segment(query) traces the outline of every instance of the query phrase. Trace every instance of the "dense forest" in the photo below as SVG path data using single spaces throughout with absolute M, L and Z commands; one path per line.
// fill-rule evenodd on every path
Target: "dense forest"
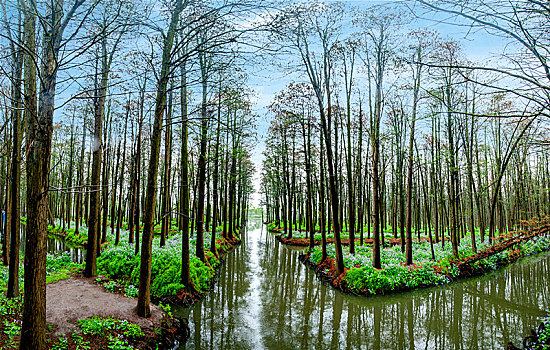
M 345 8 L 332 4 L 329 11 L 316 12 L 317 4 L 300 12 L 296 10 L 288 14 L 297 26 L 285 29 L 284 34 L 291 38 L 289 49 L 295 52 L 310 80 L 303 83 L 291 83 L 274 98 L 269 110 L 275 115 L 267 136 L 262 186 L 269 219 L 285 223 L 284 230 L 291 239 L 293 228 L 303 226 L 310 232 L 312 246 L 314 226 L 334 231 L 337 256 L 341 256 L 340 232 L 349 234 L 350 254 L 354 253 L 355 236 L 374 240 L 373 266 L 380 268 L 380 248 L 384 243 L 383 231 L 389 231 L 400 240 L 408 264 L 412 263 L 412 234 L 430 234 L 430 242 L 443 242 L 448 237 L 456 258 L 460 242 L 467 234 L 476 252 L 476 236 L 491 241 L 496 234 L 516 230 L 523 220 L 548 213 L 548 155 L 543 148 L 548 136 L 545 120 L 548 103 L 547 92 L 533 85 L 546 79 L 537 45 L 522 62 L 513 61 L 525 75 L 522 81 L 509 81 L 507 75 L 519 76 L 515 70 L 506 72 L 488 68 L 478 71 L 463 53 L 459 42 L 427 29 L 414 29 L 404 35 L 402 29 L 408 17 L 397 9 L 385 7 L 371 9 L 359 15 L 353 32 L 344 34 L 340 19 Z M 339 270 L 343 271 L 341 257 L 337 257 Z M 491 81 L 503 82 L 502 86 Z
M 548 154 L 550 90 L 549 40 L 550 4 L 540 0 L 414 1 L 255 1 L 2 0 L 0 43 L 0 233 L 2 239 L 0 273 L 0 346 L 10 349 L 118 349 L 177 348 L 194 332 L 191 347 L 201 347 L 201 330 L 213 335 L 215 313 L 206 311 L 206 303 L 220 296 L 222 317 L 239 306 L 251 312 L 277 298 L 294 295 L 301 287 L 286 278 L 304 279 L 306 305 L 321 305 L 317 346 L 340 348 L 334 337 L 343 306 L 333 305 L 331 344 L 322 341 L 325 297 L 341 304 L 343 295 L 370 296 L 446 284 L 462 278 L 485 274 L 529 255 L 540 257 L 550 248 L 550 158 Z M 550 307 L 542 276 L 533 280 L 541 298 L 524 298 L 528 315 L 502 314 L 520 319 L 523 329 L 500 327 L 505 344 L 525 338 L 525 348 L 544 349 L 550 338 L 550 318 L 530 334 Z M 522 309 L 522 300 L 507 300 L 497 276 L 489 292 L 479 285 L 479 301 L 496 297 L 506 310 Z M 278 340 L 248 347 L 279 348 L 311 348 L 313 341 L 306 338 L 299 345 Z M 238 322 L 255 329 L 255 320 L 236 321 L 229 316 L 220 338 L 239 332 Z M 484 348 L 476 336 L 461 340 L 453 336 L 454 347 Z M 210 340 L 206 347 L 235 348 L 241 339 Z M 414 347 L 414 340 L 402 338 L 388 347 Z M 374 332 L 378 339 L 373 348 L 384 348 L 379 322 Z M 425 348 L 450 348 L 444 342 L 428 343 Z M 370 311 L 347 310 L 349 319 Z M 280 317 L 286 317 L 287 305 L 280 299 Z M 537 276 L 548 274 L 545 266 L 536 266 Z M 312 288 L 314 273 L 324 282 Z M 199 319 L 203 307 L 211 319 Z M 302 247 L 294 255 L 287 246 Z M 457 302 L 452 313 L 461 318 Z M 262 248 L 277 252 L 275 259 Z

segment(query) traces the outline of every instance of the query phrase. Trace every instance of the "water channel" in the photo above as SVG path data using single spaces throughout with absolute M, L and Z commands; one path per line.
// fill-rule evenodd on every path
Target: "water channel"
M 174 313 L 189 320 L 192 336 L 180 349 L 504 349 L 509 340 L 520 346 L 522 340 L 546 313 L 550 305 L 550 253 L 528 258 L 482 277 L 463 280 L 449 285 L 384 296 L 368 297 L 356 297 L 345 295 L 328 287 L 297 259 L 301 252 L 281 245 L 259 220 L 251 220 L 241 245 L 226 257 L 213 291 L 199 303 L 190 308 L 176 308 Z
M 79 264 L 85 262 L 85 250 L 81 248 L 76 247 L 63 241 L 63 240 L 52 237 L 48 237 L 46 242 L 47 246 L 47 253 L 54 254 L 65 252 L 70 256 L 72 261 Z M 25 248 L 26 224 L 21 223 L 20 251 L 22 257 L 25 253 Z

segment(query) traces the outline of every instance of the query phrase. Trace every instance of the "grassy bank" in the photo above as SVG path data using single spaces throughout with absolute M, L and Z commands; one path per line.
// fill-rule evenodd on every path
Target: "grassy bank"
M 182 265 L 181 252 L 182 238 L 173 221 L 170 229 L 171 234 L 166 240 L 164 247 L 160 247 L 160 224 L 155 227 L 155 236 L 153 241 L 152 262 L 151 296 L 156 299 L 168 299 L 174 302 L 189 305 L 199 300 L 210 288 L 214 280 L 216 269 L 220 264 L 224 255 L 231 250 L 238 240 L 230 242 L 221 237 L 221 225 L 217 231 L 216 249 L 218 253 L 217 258 L 209 249 L 211 238 L 211 232 L 204 232 L 204 241 L 207 260 L 206 264 L 196 257 L 196 236 L 190 237 L 190 272 L 192 281 L 198 293 L 193 295 L 188 294 L 180 280 Z M 139 283 L 140 255 L 135 254 L 135 243 L 129 243 L 129 232 L 125 221 L 121 227 L 119 244 L 115 245 L 115 232 L 107 227 L 106 242 L 102 244 L 101 254 L 97 259 L 98 274 L 107 278 L 98 280 L 108 291 L 123 294 L 129 297 L 137 297 L 137 287 Z M 50 236 L 61 240 L 76 247 L 86 247 L 88 230 L 85 225 L 79 228 L 79 234 L 75 233 L 74 225 L 69 229 L 63 229 L 56 221 L 57 227 L 48 226 Z
M 327 235 L 328 240 L 327 249 L 328 258 L 322 261 L 322 249 L 318 244 L 309 252 L 301 256 L 301 260 L 316 271 L 318 275 L 336 288 L 344 292 L 357 295 L 379 295 L 425 287 L 447 284 L 461 277 L 482 274 L 514 261 L 522 257 L 550 250 L 550 238 L 547 234 L 531 237 L 497 252 L 500 244 L 504 244 L 509 237 L 505 236 L 490 246 L 488 240 L 482 241 L 478 237 L 476 241 L 477 251 L 473 251 L 470 237 L 463 238 L 458 248 L 459 258 L 453 256 L 450 242 L 433 244 L 435 259 L 432 258 L 430 242 L 427 237 L 415 238 L 413 242 L 413 265 L 405 265 L 405 255 L 401 250 L 400 241 L 392 241 L 393 237 L 386 234 L 387 244 L 381 251 L 382 269 L 372 268 L 372 247 L 367 240 L 364 245 L 355 245 L 355 254 L 350 254 L 348 245 L 343 247 L 344 273 L 337 276 L 335 265 L 335 246 L 330 239 L 334 237 L 330 231 Z M 279 234 L 278 238 L 283 244 L 294 245 L 306 245 L 299 242 L 309 242 L 308 233 L 303 231 L 293 231 L 293 239 L 289 240 L 285 235 Z M 268 230 L 275 233 L 280 233 L 280 227 L 268 223 Z M 342 241 L 348 238 L 347 232 L 342 232 Z M 320 239 L 320 233 L 315 233 L 315 240 Z
M 58 254 L 47 254 L 46 263 L 46 279 L 47 283 L 54 283 L 60 280 L 66 279 L 79 272 L 85 266 L 82 264 L 77 264 L 72 261 L 70 256 L 66 251 Z M 8 266 L 0 265 L 0 291 L 3 296 L 7 289 L 9 269 Z M 24 282 L 23 278 L 24 270 L 23 262 L 24 256 L 20 256 L 19 277 L 19 282 L 20 290 L 22 291 L 24 286 Z
M 454 258 L 449 243 L 442 249 L 440 245 L 434 246 L 436 259 L 432 261 L 429 243 L 413 243 L 413 258 L 414 264 L 410 266 L 404 265 L 405 255 L 398 246 L 384 248 L 381 253 L 382 269 L 376 269 L 372 267 L 372 248 L 368 246 L 362 246 L 356 247 L 356 255 L 350 254 L 348 248 L 344 246 L 344 264 L 347 271 L 341 276 L 336 276 L 334 264 L 335 254 L 334 245 L 327 246 L 328 260 L 321 262 L 321 248 L 316 246 L 310 254 L 305 255 L 302 259 L 333 285 L 346 292 L 358 295 L 364 295 L 385 294 L 417 288 L 446 284 L 458 278 L 468 275 L 479 274 L 494 270 L 498 267 L 514 261 L 521 257 L 546 251 L 550 249 L 550 238 L 544 237 L 538 237 L 531 240 L 521 243 L 516 247 L 489 256 L 474 263 L 468 274 L 461 273 L 459 266 Z M 470 257 L 475 255 L 469 242 L 463 241 L 459 247 L 460 258 Z M 488 244 L 481 242 L 477 242 L 478 250 L 489 249 Z
M 206 264 L 195 256 L 196 237 L 190 238 L 190 263 L 191 277 L 198 294 L 190 295 L 184 291 L 184 286 L 180 283 L 181 269 L 181 234 L 173 229 L 164 247 L 160 247 L 160 237 L 155 236 L 153 244 L 151 295 L 158 300 L 165 299 L 186 304 L 194 303 L 202 298 L 212 285 L 217 267 L 221 264 L 221 257 L 232 249 L 237 240 L 229 242 L 222 238 L 217 239 L 216 244 L 218 258 L 206 249 L 207 260 Z M 52 349 L 139 349 L 154 348 L 164 331 L 159 329 L 153 333 L 141 330 L 139 326 L 127 321 L 101 317 L 78 321 L 78 330 L 72 335 L 65 337 L 56 337 L 52 325 L 48 329 L 48 347 Z M 115 245 L 115 234 L 108 226 L 107 231 L 107 241 L 102 244 L 101 254 L 98 258 L 98 273 L 103 276 L 95 281 L 103 286 L 106 291 L 121 294 L 130 298 L 137 298 L 139 279 L 140 255 L 134 254 L 135 245 L 129 243 L 129 233 L 125 224 L 121 230 L 119 244 Z M 21 325 L 23 297 L 8 300 L 3 295 L 0 299 L 0 349 L 14 349 L 18 347 Z M 47 255 L 47 283 L 53 283 L 74 276 L 78 277 L 85 265 L 73 262 L 68 252 Z M 59 226 L 48 226 L 48 236 L 61 240 L 74 247 L 83 248 L 87 245 L 87 226 L 81 226 L 77 235 L 72 224 L 70 229 L 64 229 Z M 0 290 L 5 294 L 8 278 L 8 266 L 0 266 Z M 23 290 L 23 256 L 21 256 L 19 275 L 20 290 Z M 204 235 L 205 246 L 209 247 L 211 237 L 209 232 Z M 155 232 L 160 234 L 160 226 L 156 226 Z M 167 317 L 171 317 L 169 310 L 165 309 Z M 217 234 L 221 238 L 221 227 Z M 169 331 L 175 332 L 175 327 Z
M 152 267 L 151 294 L 153 298 L 167 298 L 189 304 L 191 296 L 185 291 L 184 285 L 180 283 L 180 279 L 182 267 L 181 251 L 182 241 L 181 235 L 175 234 L 167 239 L 165 247 L 160 247 L 160 237 L 155 237 L 153 242 L 152 259 Z M 134 254 L 134 245 L 129 244 L 126 234 L 119 244 L 115 246 L 111 240 L 106 245 L 98 259 L 98 273 L 114 280 L 119 287 L 137 286 L 139 282 L 140 256 Z M 216 248 L 218 252 L 218 258 L 210 250 L 206 250 L 207 264 L 203 263 L 196 255 L 196 237 L 191 237 L 190 242 L 190 268 L 191 278 L 195 287 L 199 293 L 205 293 L 209 290 L 214 278 L 216 269 L 220 265 L 222 256 L 232 249 L 234 242 L 229 242 L 222 238 L 218 238 L 216 242 Z M 210 233 L 205 233 L 204 241 L 207 246 L 211 238 Z
M 140 327 L 125 320 L 120 320 L 96 317 L 92 319 L 78 320 L 78 330 L 69 336 L 59 337 L 54 334 L 56 328 L 48 324 L 47 333 L 47 343 L 49 349 L 114 349 L 142 349 L 149 348 L 153 343 L 150 339 L 160 340 L 161 328 L 157 333 L 143 332 Z M 16 298 L 10 299 L 5 297 L 8 279 L 8 266 L 0 266 L 0 349 L 17 349 L 19 344 L 22 321 L 23 295 Z M 48 254 L 46 262 L 46 279 L 48 284 L 57 282 L 79 273 L 84 264 L 73 263 L 67 251 L 57 254 Z M 24 287 L 23 272 L 23 264 L 22 263 L 19 270 L 19 281 L 21 293 Z

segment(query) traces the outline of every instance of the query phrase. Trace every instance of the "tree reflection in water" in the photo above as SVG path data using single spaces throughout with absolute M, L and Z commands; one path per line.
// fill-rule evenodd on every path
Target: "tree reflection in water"
M 519 345 L 529 330 L 538 324 L 538 318 L 546 315 L 546 311 L 550 306 L 550 255 L 529 258 L 483 277 L 465 280 L 449 285 L 384 296 L 366 298 L 343 295 L 320 282 L 312 271 L 298 261 L 299 251 L 282 246 L 258 221 L 250 221 L 242 245 L 229 255 L 219 271 L 219 278 L 212 292 L 201 302 L 190 309 L 178 308 L 175 313 L 189 319 L 193 336 L 180 348 L 212 349 L 424 349 L 503 349 L 509 340 Z

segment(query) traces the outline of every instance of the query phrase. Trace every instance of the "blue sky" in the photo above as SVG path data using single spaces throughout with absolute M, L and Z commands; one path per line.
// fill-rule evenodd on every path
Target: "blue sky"
M 254 183 L 257 191 L 259 190 L 262 155 L 264 148 L 263 136 L 267 130 L 271 117 L 266 108 L 271 102 L 275 94 L 282 90 L 290 81 L 307 82 L 307 77 L 302 71 L 291 74 L 285 72 L 275 64 L 264 64 L 260 66 L 254 65 L 248 66 L 249 86 L 256 94 L 254 111 L 259 114 L 258 129 L 259 141 L 256 145 L 253 157 L 257 170 Z M 446 15 L 431 12 L 423 18 L 413 18 L 411 23 L 403 32 L 416 28 L 427 28 L 439 32 L 442 37 L 455 40 L 461 43 L 463 49 L 463 53 L 470 61 L 486 63 L 491 60 L 497 60 L 499 54 L 504 48 L 505 44 L 502 39 L 489 35 L 484 31 L 470 32 L 468 27 L 443 23 L 441 21 L 450 22 L 454 21 Z M 364 9 L 376 4 L 400 4 L 418 8 L 413 1 L 379 1 L 357 0 L 346 0 L 341 2 Z M 253 198 L 252 205 L 259 206 L 260 196 L 256 193 Z M 345 22 L 351 19 L 352 13 L 348 12 L 349 17 L 342 20 Z M 342 33 L 344 37 L 350 33 Z M 291 59 L 299 60 L 297 56 Z

